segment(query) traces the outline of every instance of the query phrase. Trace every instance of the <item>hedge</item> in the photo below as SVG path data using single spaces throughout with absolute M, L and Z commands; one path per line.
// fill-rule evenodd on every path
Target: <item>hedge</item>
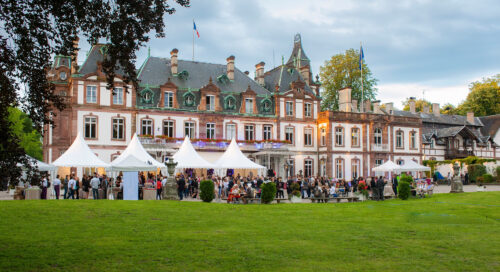
M 273 182 L 268 182 L 261 185 L 261 203 L 267 204 L 271 203 L 274 199 L 277 191 L 276 184 Z
M 411 176 L 405 175 L 403 174 L 400 179 L 399 181 L 397 190 L 398 194 L 398 198 L 402 199 L 403 200 L 407 200 L 410 196 L 411 192 L 410 183 L 413 182 L 413 178 Z
M 472 164 L 467 166 L 469 167 L 467 168 L 469 176 L 469 180 L 472 182 L 477 182 L 479 177 L 483 176 L 483 175 L 487 174 L 485 165 L 480 164 Z M 479 180 L 480 182 L 482 181 L 480 180 Z
M 201 199 L 205 202 L 211 202 L 214 198 L 214 184 L 212 180 L 202 180 L 200 184 L 200 199 Z

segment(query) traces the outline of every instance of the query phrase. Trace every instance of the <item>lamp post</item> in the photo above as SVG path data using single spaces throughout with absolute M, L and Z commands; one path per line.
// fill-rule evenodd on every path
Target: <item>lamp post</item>
M 168 176 L 166 183 L 163 189 L 163 194 L 162 199 L 175 200 L 179 200 L 179 198 L 177 192 L 177 184 L 176 184 L 174 176 L 175 168 L 178 163 L 173 161 L 173 159 L 169 158 L 166 157 L 165 165 L 167 166 Z

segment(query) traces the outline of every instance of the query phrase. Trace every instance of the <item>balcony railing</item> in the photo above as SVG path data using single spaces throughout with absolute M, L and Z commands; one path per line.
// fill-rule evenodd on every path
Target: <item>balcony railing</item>
M 388 144 L 371 144 L 371 151 L 378 152 L 386 152 L 390 151 L 390 148 Z
M 242 151 L 259 151 L 265 149 L 284 149 L 290 145 L 290 143 L 283 141 L 237 141 L 238 145 Z M 183 141 L 183 139 L 178 138 L 161 138 L 143 137 L 139 137 L 141 144 L 143 144 L 146 149 L 150 147 L 156 149 L 160 148 L 171 149 L 175 149 L 179 148 Z M 224 150 L 230 145 L 230 141 L 219 139 L 191 139 L 191 142 L 194 148 L 200 150 Z
M 460 158 L 465 158 L 469 156 L 474 156 L 474 152 L 471 150 L 466 150 L 452 149 L 449 149 L 445 150 L 445 159 L 448 160 Z

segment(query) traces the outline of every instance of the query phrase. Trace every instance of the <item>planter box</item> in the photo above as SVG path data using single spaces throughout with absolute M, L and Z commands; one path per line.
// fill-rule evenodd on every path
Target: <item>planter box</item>
M 30 188 L 25 190 L 25 199 L 28 200 L 37 199 L 41 199 L 41 194 L 42 190 L 38 188 Z
M 156 198 L 156 189 L 150 189 L 144 188 L 143 191 L 143 200 L 155 200 Z
M 302 201 L 301 197 L 293 196 L 292 196 L 290 200 L 291 203 L 302 203 Z

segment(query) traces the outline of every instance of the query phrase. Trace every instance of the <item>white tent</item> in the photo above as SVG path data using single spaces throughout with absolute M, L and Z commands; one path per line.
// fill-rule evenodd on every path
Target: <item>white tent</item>
M 106 168 L 110 166 L 98 158 L 91 150 L 79 132 L 76 138 L 68 150 L 55 161 L 53 163 L 54 166 L 61 167 L 101 167 Z
M 215 163 L 215 167 L 221 169 L 255 169 L 264 170 L 265 167 L 253 162 L 244 155 L 239 148 L 234 138 L 233 138 L 229 146 L 225 152 Z
M 135 132 L 133 136 L 127 147 L 121 155 L 112 162 L 112 165 L 119 165 L 123 161 L 127 159 L 130 154 L 137 158 L 140 161 L 147 163 L 148 165 L 152 165 L 156 167 L 153 171 L 159 168 L 164 168 L 166 167 L 163 163 L 159 162 L 152 157 L 143 147 L 138 138 Z
M 29 156 L 28 156 L 30 160 L 33 160 L 29 163 L 34 167 L 38 167 L 38 170 L 41 171 L 55 171 L 56 169 L 56 167 L 52 165 L 47 164 L 31 157 Z M 23 165 L 18 163 L 17 166 L 21 166 L 22 167 Z
M 111 171 L 155 171 L 157 170 L 157 166 L 150 164 L 139 159 L 132 154 L 129 154 L 118 162 L 116 162 L 116 158 L 111 164 Z
M 213 169 L 214 165 L 208 162 L 198 154 L 192 145 L 190 141 L 189 137 L 186 136 L 178 151 L 173 155 L 173 160 L 178 163 L 175 169 L 186 169 L 190 168 L 197 169 Z
M 399 171 L 399 170 L 401 167 L 393 162 L 389 160 L 383 164 L 376 167 L 372 168 L 372 171 L 377 172 L 388 172 Z
M 430 167 L 424 166 L 419 164 L 412 160 L 405 160 L 405 164 L 401 165 L 399 170 L 398 171 L 402 172 L 409 171 L 407 172 L 416 171 L 430 171 L 431 169 Z

